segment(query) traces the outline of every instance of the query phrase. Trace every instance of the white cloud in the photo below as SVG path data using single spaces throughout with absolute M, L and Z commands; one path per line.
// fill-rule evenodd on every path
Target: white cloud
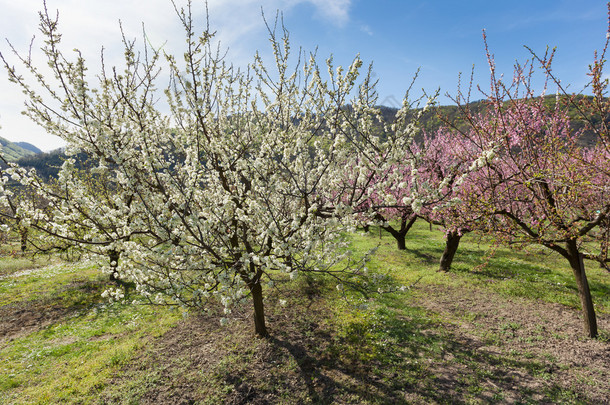
M 342 26 L 348 22 L 349 18 L 349 11 L 351 4 L 351 0 L 310 0 L 315 6 L 320 14 L 324 17 L 331 21 L 335 21 L 338 25 Z
M 361 25 L 360 28 L 360 30 L 370 36 L 373 36 L 374 34 L 370 26 L 366 25 Z

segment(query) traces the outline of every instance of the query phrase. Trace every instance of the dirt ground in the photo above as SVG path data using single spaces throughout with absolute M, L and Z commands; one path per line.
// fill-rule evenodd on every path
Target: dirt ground
M 579 311 L 560 305 L 505 297 L 482 290 L 418 284 L 406 297 L 410 304 L 424 309 L 439 319 L 438 324 L 421 324 L 413 333 L 442 343 L 442 353 L 432 356 L 417 358 L 422 352 L 406 340 L 393 350 L 410 349 L 415 358 L 402 357 L 396 370 L 382 369 L 389 365 L 363 362 L 357 355 L 341 352 L 346 347 L 331 326 L 323 300 L 301 300 L 299 305 L 283 308 L 271 302 L 267 303 L 267 320 L 271 335 L 267 340 L 254 337 L 248 308 L 233 315 L 233 321 L 220 331 L 219 316 L 190 316 L 160 337 L 154 339 L 116 375 L 99 397 L 99 403 L 126 403 L 132 397 L 137 404 L 159 404 L 224 403 L 228 404 L 323 403 L 413 403 L 556 403 L 549 393 L 561 388 L 574 393 L 573 403 L 610 404 L 610 319 L 608 315 L 598 316 L 598 323 L 605 336 L 597 340 L 583 338 L 582 323 Z M 42 299 L 0 307 L 0 347 L 17 337 L 60 321 L 78 309 L 59 299 Z M 413 359 L 423 362 L 421 382 L 401 380 L 397 370 L 408 370 Z M 69 287 L 91 290 L 100 287 L 83 284 Z
M 549 381 L 581 393 L 593 403 L 601 404 L 610 402 L 610 342 L 603 339 L 598 340 L 583 338 L 583 323 L 580 312 L 559 304 L 538 302 L 534 305 L 525 299 L 505 298 L 494 294 L 473 289 L 461 289 L 444 286 L 426 286 L 421 289 L 414 302 L 422 307 L 440 314 L 455 321 L 447 325 L 455 334 L 467 340 L 480 352 L 493 353 L 504 355 L 512 353 L 526 353 L 528 357 L 539 360 L 547 365 L 546 372 L 538 378 L 532 378 L 516 371 L 507 371 L 516 373 L 516 381 L 521 385 L 527 385 L 533 390 L 538 389 Z M 610 331 L 610 316 L 598 316 L 598 326 L 605 331 Z M 506 392 L 510 392 L 511 387 L 504 387 Z M 492 340 L 485 337 L 493 335 Z M 541 396 L 540 401 L 545 402 Z
M 0 307 L 0 349 L 5 342 L 36 330 L 41 329 L 58 321 L 69 315 L 72 311 L 69 309 L 58 306 L 50 305 L 40 301 L 32 301 L 28 302 L 22 302 L 15 304 L 11 304 Z
M 392 375 L 374 371 L 374 366 L 347 360 L 343 354 L 333 352 L 334 332 L 324 325 L 324 308 L 313 305 L 310 309 L 314 315 L 306 321 L 289 310 L 281 315 L 269 314 L 268 321 L 273 338 L 259 339 L 253 337 L 249 317 L 231 324 L 226 333 L 218 334 L 218 318 L 190 317 L 160 338 L 117 376 L 114 383 L 120 386 L 126 380 L 139 380 L 149 370 L 156 370 L 145 377 L 151 383 L 138 394 L 142 404 L 174 403 L 178 404 L 201 403 L 252 404 L 296 403 L 361 403 L 363 398 L 372 403 L 554 403 L 549 387 L 565 388 L 576 395 L 570 403 L 610 404 L 610 342 L 602 340 L 584 339 L 578 311 L 559 305 L 508 298 L 481 291 L 435 286 L 419 286 L 411 296 L 413 303 L 445 319 L 442 331 L 437 328 L 418 331 L 425 335 L 442 335 L 445 349 L 438 359 L 428 359 L 423 379 L 432 380 L 432 386 L 417 383 L 396 388 L 392 382 Z M 101 396 L 101 403 L 111 403 L 118 399 L 116 392 Z M 467 379 L 477 379 L 478 392 L 469 392 Z M 610 320 L 607 315 L 599 318 L 600 326 L 608 331 Z

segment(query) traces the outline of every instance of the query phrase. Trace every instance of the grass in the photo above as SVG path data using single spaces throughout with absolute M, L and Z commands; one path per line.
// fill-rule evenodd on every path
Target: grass
M 0 332 L 0 402 L 15 404 L 46 403 L 348 403 L 371 404 L 402 403 L 594 403 L 609 391 L 607 363 L 571 363 L 564 358 L 574 345 L 591 357 L 608 349 L 610 301 L 607 273 L 586 262 L 592 294 L 602 325 L 599 341 L 584 340 L 572 325 L 557 324 L 552 311 L 567 311 L 574 320 L 580 306 L 568 264 L 564 259 L 541 249 L 516 252 L 499 247 L 492 257 L 486 257 L 489 244 L 467 235 L 460 245 L 451 273 L 436 271 L 443 246 L 442 234 L 419 222 L 408 235 L 406 251 L 397 251 L 390 235 L 376 231 L 351 235 L 354 252 L 361 255 L 377 246 L 377 253 L 367 266 L 373 274 L 384 274 L 386 287 L 410 286 L 407 292 L 364 295 L 336 290 L 334 281 L 323 277 L 304 277 L 266 291 L 266 310 L 270 339 L 253 339 L 249 306 L 235 310 L 228 326 L 220 327 L 217 317 L 192 316 L 183 320 L 180 314 L 163 307 L 134 306 L 124 303 L 109 303 L 101 299 L 101 292 L 111 285 L 92 263 L 58 263 L 55 258 L 30 259 L 4 251 L 0 259 Z
M 17 404 L 48 403 L 79 403 L 83 398 L 90 397 L 105 386 L 107 380 L 127 362 L 149 341 L 162 334 L 175 324 L 179 316 L 163 308 L 137 307 L 120 303 L 109 304 L 101 300 L 101 292 L 110 285 L 91 263 L 65 263 L 32 269 L 20 268 L 9 277 L 0 280 L 0 303 L 3 317 L 11 317 L 12 313 L 30 314 L 18 320 L 14 330 L 9 330 L 8 338 L 0 342 L 0 401 Z
M 124 307 L 108 309 L 109 313 L 95 314 L 84 314 L 16 340 L 11 345 L 3 350 L 2 373 L 6 379 L 0 384 L 1 388 L 13 388 L 6 395 L 5 399 L 9 399 L 15 403 L 47 403 L 51 401 L 61 403 L 80 402 L 78 398 L 87 397 L 104 387 L 107 379 L 123 365 L 154 336 L 164 332 L 171 324 L 171 317 L 159 317 L 157 313 Z
M 1 279 L 21 270 L 34 269 L 46 266 L 52 263 L 56 263 L 57 259 L 51 256 L 42 254 L 33 256 L 25 256 L 12 245 L 6 244 L 0 244 L 0 255 L 1 259 L 0 274 L 0 279 Z
M 535 246 L 526 251 L 516 251 L 503 248 L 497 249 L 486 265 L 486 260 L 489 256 L 489 244 L 471 235 L 466 235 L 461 242 L 450 273 L 437 272 L 439 259 L 444 249 L 444 241 L 440 232 L 429 229 L 427 225 L 420 223 L 408 234 L 407 251 L 398 251 L 393 248 L 393 240 L 385 234 L 380 240 L 375 230 L 366 235 L 358 234 L 354 236 L 354 244 L 360 252 L 378 245 L 382 248 L 369 267 L 374 270 L 388 273 L 401 282 L 410 283 L 422 276 L 423 283 L 464 287 L 484 288 L 507 297 L 520 297 L 565 305 L 576 309 L 580 308 L 575 282 L 567 260 L 550 250 Z M 585 261 L 588 279 L 597 311 L 602 314 L 610 314 L 610 286 L 607 282 L 608 273 L 600 268 L 593 262 Z

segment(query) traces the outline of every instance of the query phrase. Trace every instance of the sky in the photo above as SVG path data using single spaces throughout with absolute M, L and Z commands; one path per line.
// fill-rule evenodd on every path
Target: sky
M 373 73 L 377 79 L 380 104 L 398 107 L 415 73 L 420 72 L 414 88 L 431 93 L 440 88 L 439 103 L 450 104 L 457 91 L 459 73 L 467 83 L 474 65 L 474 81 L 485 89 L 489 84 L 489 73 L 482 33 L 486 31 L 489 48 L 494 57 L 498 72 L 511 78 L 515 61 L 523 62 L 532 56 L 524 44 L 541 56 L 548 46 L 557 49 L 553 67 L 554 74 L 573 92 L 580 92 L 587 82 L 587 67 L 593 60 L 594 51 L 603 48 L 608 25 L 607 5 L 601 0 L 529 0 L 525 1 L 453 0 L 208 0 L 209 25 L 223 49 L 227 49 L 227 60 L 242 68 L 248 64 L 257 50 L 270 61 L 270 48 L 262 12 L 270 22 L 280 10 L 290 35 L 292 49 L 316 50 L 321 63 L 332 53 L 336 64 L 349 65 L 358 53 L 366 64 L 373 63 Z M 100 50 L 104 46 L 106 65 L 121 64 L 122 50 L 119 20 L 128 38 L 141 38 L 144 23 L 147 41 L 153 46 L 180 55 L 183 51 L 184 35 L 170 0 L 46 0 L 50 13 L 58 12 L 63 47 L 68 53 L 78 48 L 90 64 L 91 73 L 99 69 Z M 2 71 L 0 75 L 0 136 L 13 141 L 29 142 L 46 151 L 63 146 L 63 141 L 39 128 L 22 115 L 24 96 Z M 38 13 L 43 7 L 42 0 L 0 0 L 0 37 L 5 38 L 20 52 L 27 55 L 30 42 L 34 36 L 32 59 L 43 66 L 45 61 L 38 49 L 43 42 L 38 30 Z M 200 27 L 205 27 L 205 4 L 203 0 L 195 0 L 193 6 Z M 1 41 L 0 50 L 11 65 L 19 66 L 7 42 Z M 481 99 L 484 95 L 474 92 L 472 100 Z M 187 0 L 175 0 L 179 6 Z

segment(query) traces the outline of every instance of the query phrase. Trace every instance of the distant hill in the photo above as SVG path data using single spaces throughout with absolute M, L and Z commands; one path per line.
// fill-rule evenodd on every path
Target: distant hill
M 62 148 L 49 152 L 45 152 L 20 158 L 16 163 L 25 168 L 33 168 L 40 177 L 48 179 L 51 178 L 57 178 L 59 170 L 67 157 L 63 148 Z M 76 168 L 81 169 L 89 168 L 95 166 L 94 164 L 89 161 L 86 154 L 80 153 L 73 157 L 76 159 L 75 166 Z
M 34 145 L 27 142 L 16 142 L 14 143 L 24 149 L 34 152 L 36 154 L 42 153 L 42 149 L 41 151 L 39 148 Z
M 432 134 L 442 126 L 444 125 L 439 116 L 443 116 L 446 121 L 451 122 L 460 127 L 460 111 L 456 105 L 447 105 L 429 109 L 424 113 L 420 120 L 420 127 L 426 132 Z M 579 138 L 579 142 L 581 146 L 591 146 L 595 145 L 597 138 L 593 131 L 584 131 L 585 123 L 575 106 L 571 104 L 568 108 L 568 116 L 570 117 L 571 131 L 582 131 Z M 484 113 L 490 105 L 484 100 L 470 102 L 467 107 L 474 114 Z M 384 119 L 388 122 L 395 118 L 397 108 L 381 106 L 380 108 Z M 545 104 L 552 108 L 555 104 L 556 100 L 556 95 L 550 95 L 545 97 Z M 598 124 L 603 119 L 598 116 L 593 116 L 591 120 L 593 124 Z M 590 96 L 577 96 L 576 101 L 580 100 L 585 97 L 590 98 Z M 606 122 L 610 122 L 610 116 L 605 117 Z M 413 117 L 419 110 L 412 110 Z M 562 101 L 566 100 L 566 96 L 562 96 Z M 421 135 L 415 139 L 421 140 Z
M 57 174 L 66 157 L 62 149 L 60 149 L 47 153 L 39 153 L 35 154 L 31 151 L 0 138 L 1 141 L 7 142 L 25 153 L 22 157 L 15 159 L 20 166 L 30 168 L 35 168 L 37 172 L 41 177 L 46 178 L 57 177 Z M 445 120 L 459 124 L 460 112 L 457 106 L 440 106 L 435 109 L 431 109 L 424 113 L 421 118 L 420 125 L 424 132 L 432 134 L 444 124 L 438 115 L 443 116 Z M 568 111 L 572 121 L 572 130 L 581 130 L 585 123 L 581 120 L 577 119 L 578 115 L 574 108 L 570 107 Z M 392 107 L 380 106 L 381 113 L 386 122 L 392 121 L 397 113 L 398 109 Z M 474 101 L 467 105 L 472 113 L 480 113 L 485 111 L 488 107 L 486 101 Z M 594 144 L 596 140 L 595 134 L 589 132 L 583 132 L 580 138 L 580 143 L 584 146 L 589 146 Z M 90 167 L 91 165 L 85 154 L 79 154 L 77 157 L 76 167 L 81 168 Z M 546 101 L 551 104 L 555 102 L 555 96 L 549 96 Z M 415 139 L 421 141 L 423 135 L 420 133 Z M 414 117 L 418 110 L 412 110 L 412 114 Z M 601 119 L 599 117 L 595 117 L 593 121 Z M 610 122 L 610 117 L 605 118 Z
M 58 149 L 47 153 L 32 154 L 21 158 L 17 160 L 18 164 L 23 167 L 36 169 L 37 174 L 44 178 L 57 177 L 57 174 L 66 157 L 66 156 L 62 149 Z
M 27 143 L 22 143 L 18 144 L 10 141 L 4 138 L 0 137 L 0 145 L 2 145 L 2 156 L 9 161 L 16 161 L 23 157 L 32 156 L 37 153 L 41 153 L 39 149 L 32 145 Z M 28 145 L 28 147 L 22 146 L 19 144 Z M 34 151 L 37 150 L 38 152 Z

